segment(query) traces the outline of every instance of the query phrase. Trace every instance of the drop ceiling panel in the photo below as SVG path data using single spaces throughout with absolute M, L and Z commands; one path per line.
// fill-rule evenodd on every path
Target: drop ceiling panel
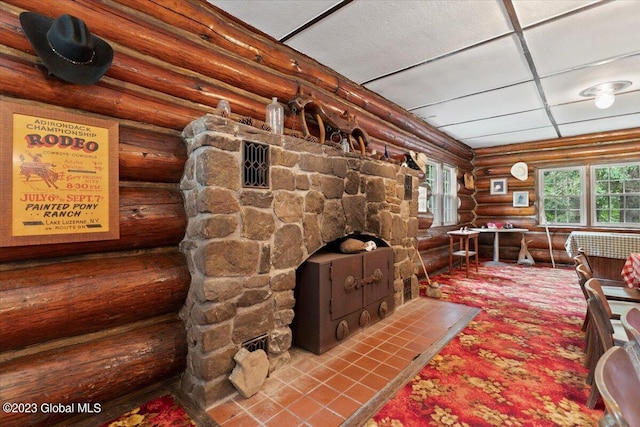
M 525 142 L 556 138 L 557 135 L 553 127 L 548 127 L 546 128 L 532 129 L 523 131 L 513 132 L 483 137 L 466 139 L 461 141 L 475 148 L 490 147 L 508 144 L 513 144 Z
M 436 127 L 451 125 L 480 119 L 500 116 L 513 113 L 539 109 L 544 108 L 533 81 L 470 96 L 413 110 L 412 112 Z
M 530 80 L 532 76 L 515 36 L 511 34 L 481 45 L 407 70 L 372 82 L 364 86 L 392 101 L 411 109 L 442 101 Z
M 341 1 L 338 0 L 308 0 L 302 1 L 280 0 L 208 0 L 213 4 L 245 22 L 277 39 L 282 38 L 305 23 L 329 9 Z
M 442 127 L 439 129 L 460 140 L 495 135 L 495 134 L 525 130 L 551 126 L 552 125 L 544 109 L 540 109 L 526 112 L 507 115 Z
M 587 133 L 593 133 L 640 127 L 640 113 L 624 116 L 612 117 L 582 122 L 560 125 L 559 128 L 563 136 L 575 136 Z
M 546 23 L 524 31 L 524 36 L 536 65 L 539 75 L 543 77 L 553 73 L 597 62 L 607 58 L 640 52 L 640 5 L 636 0 L 631 1 L 617 1 L 601 5 L 564 18 Z
M 557 1 L 543 0 L 513 0 L 513 4 L 519 20 L 521 27 L 525 28 L 536 23 L 553 18 L 568 12 L 582 8 L 598 1 L 570 0 Z
M 345 76 L 359 83 L 396 71 L 506 33 L 511 30 L 506 14 L 500 2 L 493 0 L 477 2 L 406 0 L 400 4 L 396 1 L 355 1 L 290 39 L 287 44 L 326 65 L 341 72 Z
M 617 95 L 614 104 L 610 107 L 604 110 L 596 107 L 593 98 L 579 102 L 551 107 L 552 114 L 558 124 L 563 124 L 575 122 L 581 122 L 608 117 L 632 114 L 640 112 L 640 91 L 635 92 L 629 92 Z M 627 126 L 630 127 L 639 127 L 640 123 L 635 123 L 635 126 Z
M 541 79 L 541 83 L 547 96 L 547 102 L 551 105 L 558 105 L 571 102 L 581 101 L 586 99 L 578 94 L 583 90 L 598 84 L 613 81 L 629 81 L 633 84 L 620 93 L 640 90 L 640 54 L 625 58 L 618 61 L 605 63 L 596 66 L 581 68 L 570 72 L 558 74 L 545 78 Z M 640 28 L 639 31 L 639 41 L 640 39 Z

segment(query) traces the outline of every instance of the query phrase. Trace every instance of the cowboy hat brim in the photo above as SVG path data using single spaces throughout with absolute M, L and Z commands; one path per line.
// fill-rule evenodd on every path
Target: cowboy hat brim
M 90 34 L 91 42 L 93 43 L 94 55 L 89 63 L 76 63 L 62 57 L 54 51 L 47 38 L 47 34 L 55 19 L 33 12 L 22 12 L 19 17 L 23 29 L 27 38 L 50 73 L 63 80 L 74 83 L 86 85 L 95 84 L 106 72 L 111 64 L 113 57 L 113 51 L 110 45 L 102 39 Z
M 526 181 L 528 178 L 528 167 L 526 163 L 522 162 L 517 162 L 512 166 L 511 171 L 512 176 L 522 181 Z

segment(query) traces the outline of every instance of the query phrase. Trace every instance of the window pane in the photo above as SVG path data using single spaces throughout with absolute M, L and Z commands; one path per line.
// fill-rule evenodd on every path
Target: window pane
M 611 225 L 640 226 L 640 222 L 637 218 L 637 211 L 640 201 L 640 181 L 638 177 L 640 173 L 640 162 L 630 164 L 622 164 L 600 165 L 593 167 L 594 185 L 597 194 L 593 202 L 596 210 L 595 225 Z

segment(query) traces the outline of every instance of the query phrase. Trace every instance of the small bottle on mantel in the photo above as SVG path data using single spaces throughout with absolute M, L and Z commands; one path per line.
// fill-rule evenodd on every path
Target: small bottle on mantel
M 271 128 L 272 133 L 280 134 L 284 134 L 284 110 L 282 106 L 277 101 L 277 97 L 273 97 L 271 103 L 267 105 L 266 110 L 266 121 L 267 125 Z

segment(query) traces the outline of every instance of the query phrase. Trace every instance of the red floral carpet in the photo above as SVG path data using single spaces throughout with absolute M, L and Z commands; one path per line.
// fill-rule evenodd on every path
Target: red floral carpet
M 179 427 L 196 426 L 195 422 L 189 417 L 181 405 L 171 395 L 168 395 L 152 400 L 141 406 L 99 427 L 164 427 L 168 426 L 175 427 Z
M 453 302 L 481 308 L 482 312 L 367 423 L 367 427 L 454 426 L 594 426 L 602 415 L 599 405 L 595 411 L 585 407 L 590 387 L 584 384 L 587 372 L 583 365 L 583 335 L 581 331 L 586 305 L 573 270 L 565 268 L 556 269 L 513 265 L 502 267 L 480 266 L 480 273 L 471 273 L 469 279 L 460 271 L 432 278 L 442 285 L 443 299 Z

